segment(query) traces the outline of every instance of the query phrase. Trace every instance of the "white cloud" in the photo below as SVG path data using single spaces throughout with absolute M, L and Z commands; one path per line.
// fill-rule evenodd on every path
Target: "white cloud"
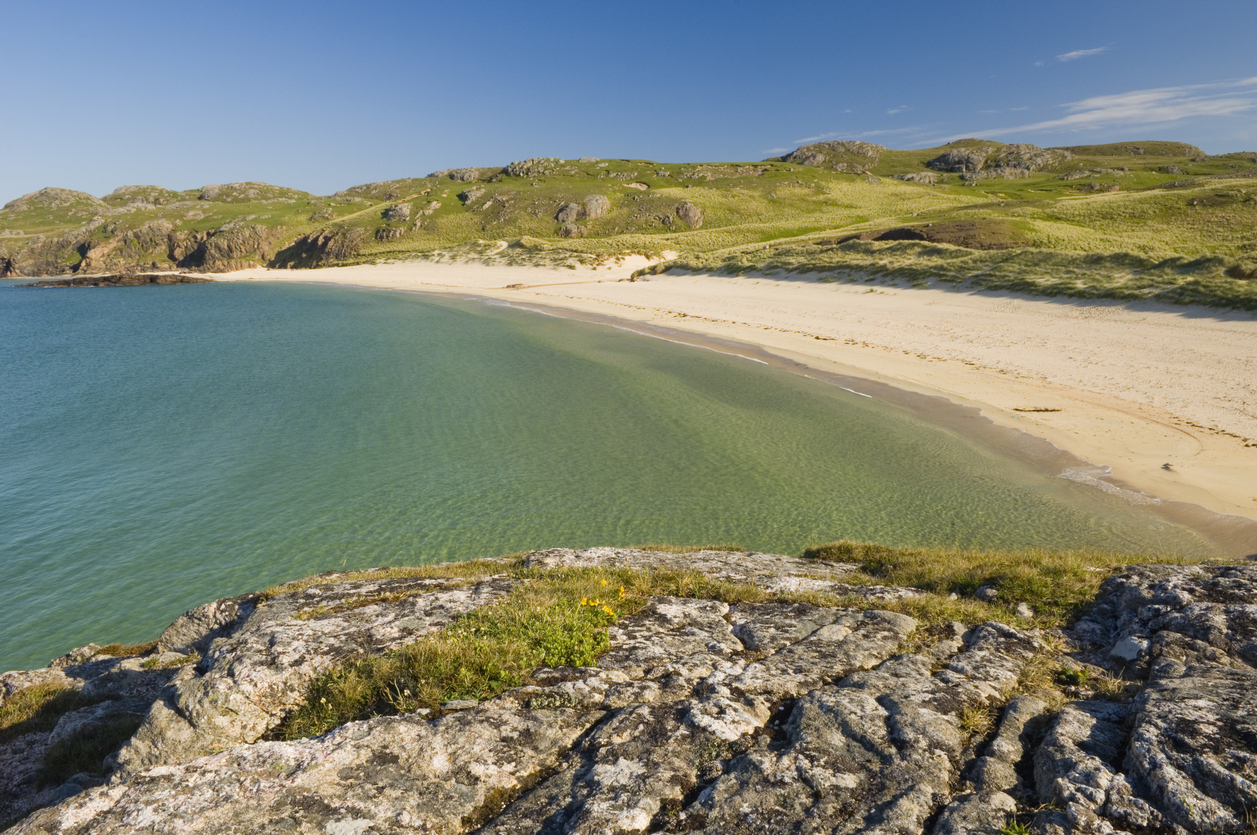
M 950 137 L 946 141 L 978 135 L 993 137 L 1017 133 L 1095 129 L 1110 126 L 1149 125 L 1202 117 L 1231 115 L 1257 108 L 1257 77 L 1238 80 L 1133 91 L 1118 94 L 1094 97 L 1062 105 L 1069 113 L 1062 118 L 992 130 L 972 131 Z
M 796 145 L 801 145 L 836 138 L 843 135 L 840 133 L 831 132 L 805 138 L 793 140 Z
M 904 111 L 908 109 L 907 105 L 902 105 L 895 108 L 889 109 L 887 112 L 888 115 L 894 115 Z
M 1103 53 L 1109 50 L 1109 46 L 1099 48 L 1078 50 L 1055 56 L 1059 62 L 1067 62 Z
M 793 148 L 785 147 L 781 147 L 777 148 L 772 148 L 761 151 L 761 153 L 773 155 L 786 153 L 786 152 L 794 150 Z

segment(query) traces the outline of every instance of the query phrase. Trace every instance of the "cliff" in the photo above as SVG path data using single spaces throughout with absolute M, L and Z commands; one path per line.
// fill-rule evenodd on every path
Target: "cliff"
M 0 728 L 0 818 L 16 819 L 12 833 L 253 832 L 366 833 L 648 832 L 1153 833 L 1250 831 L 1257 791 L 1257 567 L 1161 566 L 1130 567 L 1106 578 L 1088 612 L 1062 632 L 1005 589 L 984 585 L 973 593 L 1000 606 L 953 600 L 955 611 L 1007 612 L 995 621 L 964 623 L 930 615 L 945 612 L 916 589 L 863 584 L 840 548 L 811 559 L 724 551 L 672 552 L 597 548 L 405 571 L 330 574 L 197 608 L 173 623 L 153 646 L 82 648 L 44 669 L 0 675 L 0 716 L 27 704 L 27 718 Z M 481 666 L 482 653 L 517 638 L 537 651 Z M 72 759 L 95 739 L 95 757 L 109 752 L 98 776 Z M 371 677 L 392 664 L 388 688 L 368 693 Z

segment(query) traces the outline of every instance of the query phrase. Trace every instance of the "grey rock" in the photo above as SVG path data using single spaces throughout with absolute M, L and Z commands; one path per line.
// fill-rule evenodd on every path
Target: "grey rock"
M 611 209 L 611 203 L 609 198 L 604 195 L 589 195 L 583 199 L 584 214 L 587 219 L 595 219 L 603 216 Z
M 554 172 L 563 161 L 556 158 L 530 158 L 525 160 L 513 162 L 503 168 L 500 172 L 506 176 L 519 177 L 538 177 Z
M 1257 786 L 1253 778 L 1257 771 L 1257 671 L 1208 665 L 1188 667 L 1181 675 L 1152 682 L 1134 703 L 1134 723 L 1125 764 L 1135 783 L 1146 787 L 1149 798 L 1169 820 L 1189 831 L 1206 832 L 1237 831 L 1247 824 L 1250 810 L 1257 809 Z
M 351 658 L 395 648 L 442 627 L 461 614 L 503 598 L 515 581 L 493 578 L 472 586 L 451 588 L 456 582 L 411 578 L 388 580 L 336 582 L 317 585 L 264 602 L 232 635 L 215 640 L 196 669 L 185 668 L 175 682 L 174 692 L 153 704 L 146 721 L 118 757 L 121 771 L 132 772 L 165 763 L 182 762 L 234 744 L 257 742 L 303 701 L 305 687 L 321 672 Z M 394 602 L 370 602 L 407 593 L 414 595 Z
M 995 791 L 964 795 L 957 798 L 944 809 L 932 831 L 932 835 L 1000 835 L 1009 819 L 1017 812 L 1017 803 L 1013 798 L 1002 792 Z
M 255 610 L 259 599 L 259 595 L 251 594 L 233 598 L 226 598 L 200 606 L 185 613 L 164 630 L 158 640 L 158 651 L 186 655 L 191 653 L 204 654 L 213 640 L 231 633 Z
M 237 834 L 284 830 L 304 833 L 361 832 L 460 833 L 497 812 L 506 801 L 551 769 L 557 760 L 601 715 L 571 711 L 480 712 L 464 711 L 430 722 L 410 717 L 392 717 L 351 724 L 321 738 L 289 743 L 271 742 L 239 747 L 186 764 L 165 766 L 128 781 L 116 781 L 75 795 L 58 807 L 38 812 L 16 826 L 14 833 L 57 832 L 73 833 L 136 832 L 155 823 L 162 832 Z
M 1146 651 L 1149 641 L 1132 636 L 1128 636 L 1115 643 L 1109 651 L 1110 656 L 1126 661 L 1133 661 Z
M 997 600 L 999 596 L 998 589 L 989 585 L 985 585 L 978 588 L 974 594 L 975 599 L 984 602 L 993 602 Z
M 676 214 L 678 218 L 692 228 L 696 229 L 701 227 L 704 219 L 701 208 L 694 204 L 688 201 L 684 201 L 676 207 Z
M 390 222 L 402 222 L 410 220 L 412 207 L 409 203 L 401 203 L 390 206 L 382 212 L 383 219 Z
M 970 772 L 970 781 L 976 792 L 1009 792 L 1022 787 L 1016 768 L 1028 749 L 1049 706 L 1043 701 L 1033 696 L 1022 696 L 1012 699 L 1006 706 L 995 736 L 987 745 L 983 754 L 974 764 Z
M 1018 617 L 1027 618 L 1033 618 L 1035 614 L 1034 610 L 1025 602 L 1019 602 L 1015 608 L 1015 613 Z
M 485 188 L 476 186 L 461 192 L 457 195 L 458 199 L 465 205 L 469 206 L 473 202 L 485 193 Z
M 555 214 L 555 220 L 564 224 L 572 223 L 581 219 L 584 215 L 583 206 L 576 203 L 568 202 L 561 205 Z
M 931 185 L 939 184 L 941 178 L 938 174 L 931 172 L 913 172 L 895 175 L 894 179 L 903 181 Z

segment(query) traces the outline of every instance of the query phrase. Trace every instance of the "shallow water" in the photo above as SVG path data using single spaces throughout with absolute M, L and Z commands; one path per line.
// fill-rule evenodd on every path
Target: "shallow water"
M 1196 533 L 1092 488 L 1048 476 L 890 405 L 744 359 L 591 324 L 475 302 L 323 286 L 217 284 L 91 290 L 16 289 L 0 281 L 0 670 L 34 666 L 85 642 L 146 641 L 189 606 L 323 570 L 471 558 L 540 547 L 721 542 L 786 553 L 836 538 L 969 547 L 1092 547 L 1133 552 L 1204 553 L 1211 549 Z

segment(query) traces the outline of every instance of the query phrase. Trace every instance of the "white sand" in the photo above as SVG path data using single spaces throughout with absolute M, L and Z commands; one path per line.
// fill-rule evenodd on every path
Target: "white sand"
M 1181 308 L 929 289 L 872 288 L 788 278 L 691 276 L 656 276 L 633 282 L 624 280 L 646 260 L 633 258 L 619 266 L 589 271 L 419 262 L 295 271 L 249 269 L 223 278 L 337 283 L 421 291 L 457 292 L 602 314 L 751 343 L 817 368 L 880 381 L 978 407 L 993 421 L 1043 437 L 1086 460 L 1110 467 L 1115 477 L 1152 495 L 1195 503 L 1216 511 L 1257 518 L 1257 315 L 1195 307 Z

